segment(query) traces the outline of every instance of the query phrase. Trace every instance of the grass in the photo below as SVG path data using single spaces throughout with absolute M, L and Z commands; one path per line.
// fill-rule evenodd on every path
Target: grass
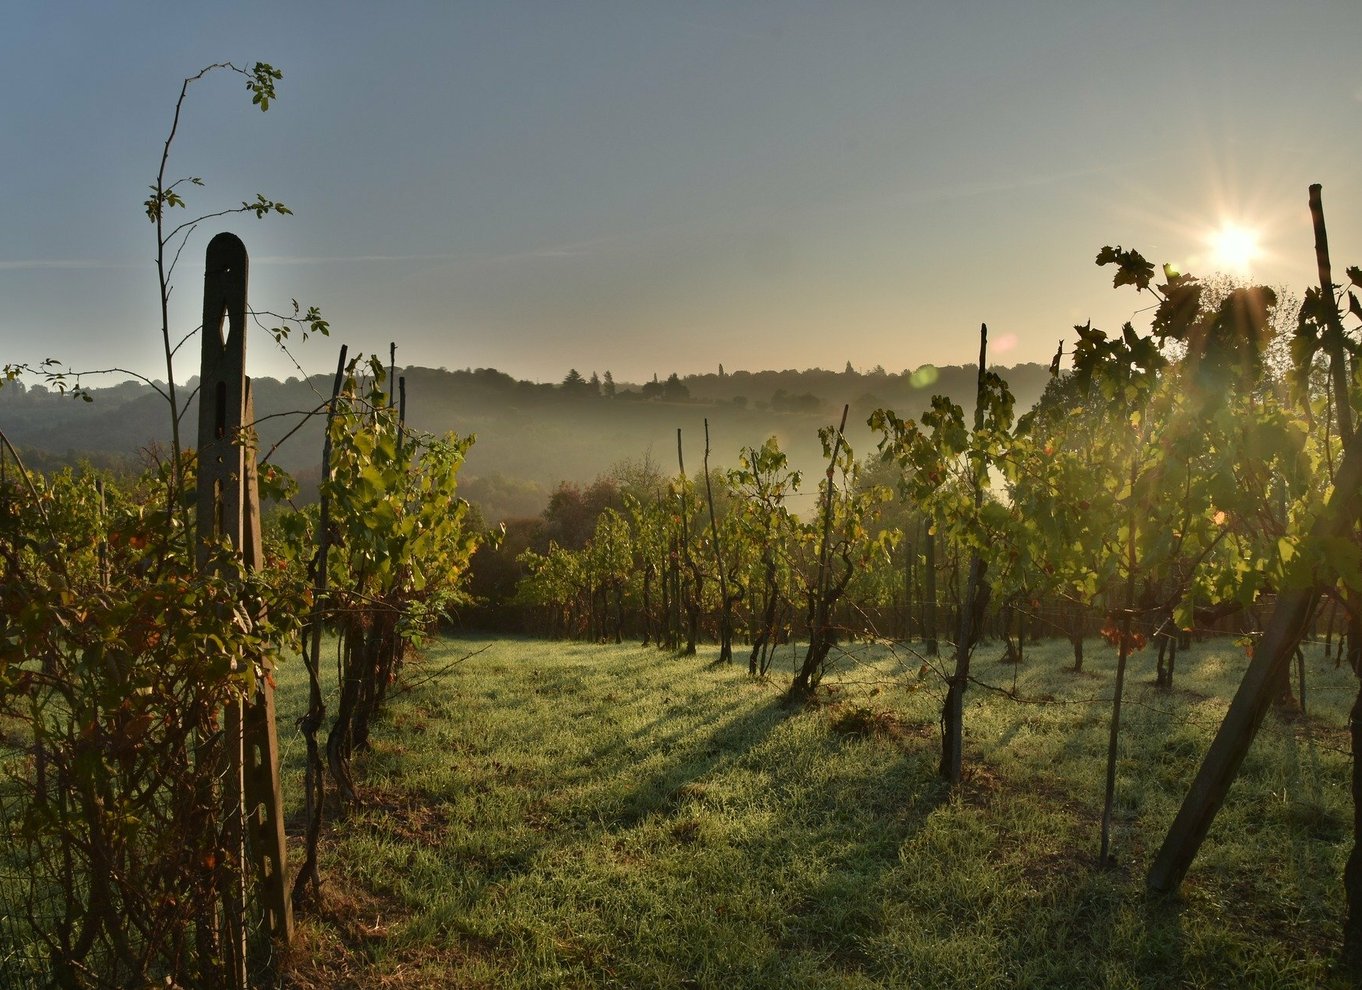
M 431 644 L 426 670 L 486 647 L 450 672 L 394 699 L 361 768 L 366 806 L 328 827 L 324 848 L 325 910 L 302 920 L 284 972 L 293 988 L 512 987 L 1300 987 L 1346 985 L 1333 966 L 1343 907 L 1340 877 L 1350 835 L 1346 717 L 1357 681 L 1318 656 L 1310 658 L 1309 719 L 1270 714 L 1178 900 L 1148 898 L 1143 876 L 1247 661 L 1234 645 L 1208 645 L 1180 655 L 1177 690 L 1155 691 L 1148 652 L 1132 662 L 1118 771 L 1114 867 L 1099 868 L 1096 857 L 1114 655 L 1094 646 L 1084 675 L 1068 672 L 1067 646 L 1032 647 L 1020 669 L 992 662 L 999 650 L 981 646 L 975 672 L 1040 703 L 1021 703 L 978 687 L 967 695 L 966 781 L 960 795 L 950 796 L 936 780 L 938 694 L 915 678 L 919 660 L 874 648 L 842 665 L 814 706 L 790 706 L 782 695 L 788 676 L 758 683 L 742 669 L 630 647 L 455 638 Z M 281 727 L 302 710 L 301 670 L 291 668 L 281 688 Z M 302 743 L 285 731 L 287 793 L 296 795 Z

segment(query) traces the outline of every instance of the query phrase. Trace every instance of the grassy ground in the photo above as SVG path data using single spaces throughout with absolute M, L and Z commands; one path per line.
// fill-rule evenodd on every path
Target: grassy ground
M 1039 703 L 1022 704 L 979 688 L 967 695 L 967 779 L 961 795 L 950 797 L 936 781 L 938 695 L 929 681 L 913 692 L 919 660 L 878 651 L 842 666 L 817 706 L 789 706 L 781 695 L 789 675 L 754 683 L 742 670 L 638 648 L 456 638 L 431 645 L 427 671 L 484 646 L 485 651 L 394 700 L 361 769 L 367 807 L 330 826 L 324 852 L 326 910 L 303 920 L 286 970 L 289 987 L 1303 987 L 1344 983 L 1331 969 L 1343 905 L 1340 878 L 1350 833 L 1345 718 L 1357 682 L 1316 655 L 1310 662 L 1309 719 L 1270 714 L 1178 900 L 1150 900 L 1143 876 L 1246 662 L 1233 644 L 1207 645 L 1180 656 L 1177 691 L 1155 691 L 1148 652 L 1133 660 L 1122 739 L 1113 868 L 1099 869 L 1096 858 L 1114 656 L 1092 643 L 1084 675 L 1069 673 L 1067 647 L 1033 647 L 1020 668 L 996 663 L 997 646 L 980 647 L 975 673 Z M 303 701 L 295 667 L 281 697 L 281 726 Z M 303 746 L 288 732 L 285 758 L 296 775 Z

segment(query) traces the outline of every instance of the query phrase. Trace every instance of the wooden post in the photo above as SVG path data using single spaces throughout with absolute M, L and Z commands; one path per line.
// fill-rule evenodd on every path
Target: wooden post
M 307 755 L 305 778 L 305 814 L 307 822 L 304 844 L 304 857 L 293 886 L 290 903 L 297 905 L 304 902 L 310 888 L 311 896 L 319 898 L 318 844 L 322 822 L 325 770 L 316 736 L 325 721 L 326 709 L 320 683 L 320 655 L 323 620 L 327 596 L 330 537 L 329 491 L 324 482 L 320 487 L 316 563 L 313 588 L 313 603 L 307 631 L 308 641 L 303 657 L 309 676 L 309 708 L 299 725 L 305 740 Z M 343 385 L 348 347 L 341 345 L 325 423 L 321 471 L 323 482 L 329 478 L 332 447 L 332 431 L 338 395 Z
M 1328 325 L 1325 329 L 1324 348 L 1330 359 L 1330 375 L 1340 438 L 1346 446 L 1353 434 L 1352 413 L 1349 399 L 1348 380 L 1351 374 L 1347 359 L 1345 343 L 1347 336 L 1339 317 L 1332 279 L 1328 242 L 1322 203 L 1322 186 L 1317 183 L 1309 187 L 1309 208 L 1311 213 L 1322 307 Z
M 395 354 L 396 346 L 395 341 L 390 342 L 390 358 L 388 388 L 388 405 L 391 409 L 396 403 L 396 391 Z
M 248 853 L 252 856 L 257 874 L 260 907 L 266 930 L 287 944 L 292 935 L 292 910 L 287 888 L 282 788 L 280 778 L 274 688 L 270 679 L 275 667 L 273 656 L 261 657 L 264 676 L 258 681 L 255 696 L 247 702 L 243 715 L 243 769 Z M 247 570 L 257 570 L 264 565 L 257 472 L 257 452 L 253 431 L 250 446 L 244 450 L 243 557 Z M 255 419 L 250 379 L 245 379 L 245 422 L 252 425 Z
M 98 561 L 98 582 L 100 587 L 105 589 L 109 587 L 111 578 L 108 537 L 107 504 L 105 488 L 103 479 L 97 478 L 95 482 L 97 510 L 99 526 Z M 0 486 L 4 480 L 0 478 Z
M 692 555 L 689 541 L 688 522 L 689 507 L 686 496 L 687 478 L 684 468 L 682 441 L 682 430 L 677 428 L 677 444 L 680 491 L 680 541 L 681 559 L 689 573 L 690 581 L 684 592 L 678 595 L 678 603 L 684 601 L 686 628 L 686 646 L 683 654 L 690 656 L 695 654 L 698 634 L 699 613 L 703 590 L 701 572 Z M 680 625 L 680 603 L 678 609 L 678 630 Z
M 246 301 L 248 260 L 244 245 L 234 234 L 222 233 L 212 239 L 206 252 L 199 413 L 197 500 L 198 561 L 201 567 L 207 565 L 211 541 L 225 539 L 238 551 L 247 570 L 262 564 L 261 536 L 255 448 L 241 440 L 254 419 L 249 384 L 245 372 Z M 260 678 L 254 695 L 227 711 L 229 775 L 227 781 L 229 818 L 238 834 L 233 840 L 253 862 L 264 923 L 273 936 L 287 943 L 292 931 L 291 906 L 286 894 L 284 836 L 273 691 L 268 676 Z M 231 932 L 232 954 L 244 953 L 245 929 Z M 267 675 L 273 667 L 271 658 L 259 658 Z M 222 334 L 225 317 L 229 333 Z M 244 889 L 240 893 L 244 913 Z
M 733 602 L 730 598 L 715 511 L 709 468 L 710 443 L 707 417 L 704 421 L 705 445 L 703 464 L 715 562 L 720 588 L 721 607 L 720 624 L 720 634 L 721 646 L 719 662 L 732 662 L 732 608 Z
M 905 559 L 905 591 L 904 602 L 903 635 L 905 642 L 911 642 L 913 635 L 913 621 L 912 612 L 913 604 L 914 568 L 915 546 L 907 539 L 906 531 L 904 535 Z
M 815 583 L 808 614 L 808 646 L 805 658 L 797 673 L 791 686 L 791 693 L 797 695 L 809 695 L 816 689 L 823 673 L 826 659 L 831 647 L 831 599 L 835 599 L 845 586 L 845 580 L 841 581 L 835 594 L 829 587 L 831 532 L 834 506 L 836 465 L 844 439 L 844 433 L 850 405 L 845 404 L 834 438 L 826 470 L 821 512 L 821 535 Z
M 937 578 L 934 524 L 933 520 L 927 518 L 924 522 L 925 531 L 924 540 L 924 556 L 923 633 L 927 655 L 935 657 L 939 652 L 937 625 Z
M 989 595 L 987 580 L 987 563 L 976 550 L 972 553 L 965 592 L 958 616 L 955 670 L 948 682 L 948 691 L 941 714 L 942 748 L 939 775 L 955 789 L 961 783 L 963 760 L 963 698 L 968 685 L 971 656 L 980 632 L 981 621 Z M 973 437 L 982 432 L 984 412 L 983 406 L 987 353 L 987 326 L 981 324 Z M 976 511 L 982 506 L 982 475 L 988 468 L 982 456 L 973 462 L 973 499 Z

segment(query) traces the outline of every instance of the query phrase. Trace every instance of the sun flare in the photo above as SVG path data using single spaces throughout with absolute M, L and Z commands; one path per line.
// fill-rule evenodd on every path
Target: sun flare
M 1258 232 L 1240 225 L 1227 223 L 1212 233 L 1208 239 L 1213 266 L 1217 269 L 1228 273 L 1247 274 L 1261 253 Z

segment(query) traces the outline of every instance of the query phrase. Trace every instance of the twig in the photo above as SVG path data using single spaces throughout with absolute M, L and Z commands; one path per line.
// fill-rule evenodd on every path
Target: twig
M 293 411 L 270 414 L 256 419 L 250 424 L 253 429 L 256 424 L 272 418 L 287 416 L 299 415 L 304 418 L 271 446 L 270 450 L 258 461 L 259 465 L 264 465 L 276 450 L 309 422 L 311 418 L 328 409 L 330 405 L 329 399 L 310 411 Z
M 489 649 L 492 644 L 488 643 L 479 649 L 455 659 L 439 669 L 429 673 L 418 679 L 404 682 L 394 690 L 389 693 L 388 697 L 396 697 L 431 681 L 447 673 L 456 666 Z

